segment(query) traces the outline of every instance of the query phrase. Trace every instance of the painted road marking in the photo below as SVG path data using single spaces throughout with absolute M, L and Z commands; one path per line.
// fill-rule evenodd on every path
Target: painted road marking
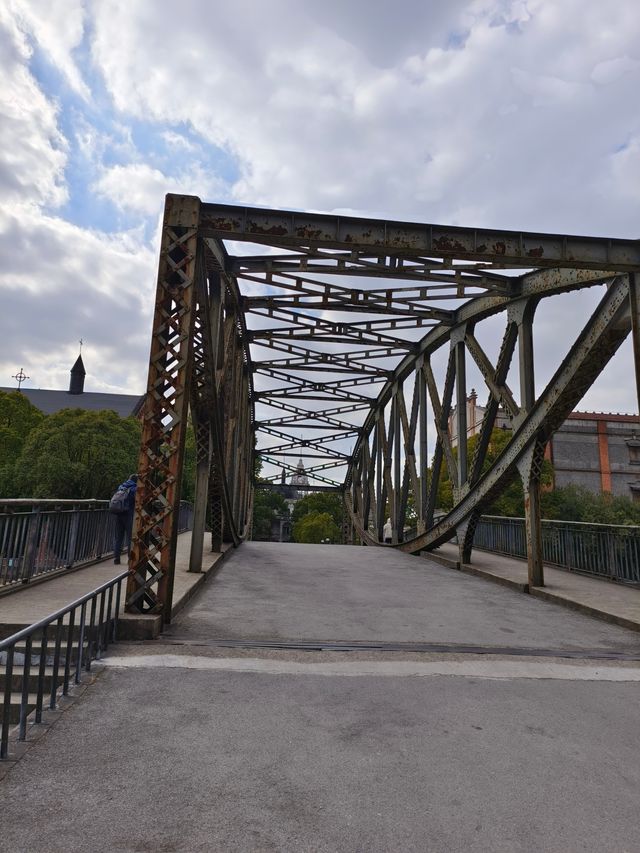
M 199 656 L 166 654 L 168 655 L 144 655 L 127 657 L 109 656 L 102 659 L 102 663 L 111 668 L 170 668 L 278 675 L 369 677 L 417 677 L 454 676 L 495 679 L 553 679 L 579 681 L 640 682 L 640 666 L 592 665 L 576 665 L 571 663 L 516 660 L 501 660 L 473 659 L 461 661 L 335 661 L 307 663 L 296 661 L 242 658 L 215 658 Z

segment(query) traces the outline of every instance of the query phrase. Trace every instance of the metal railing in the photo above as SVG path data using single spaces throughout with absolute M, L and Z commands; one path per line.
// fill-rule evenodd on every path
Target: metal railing
M 46 500 L 11 499 L 0 501 L 0 589 L 29 583 L 32 579 L 46 574 L 57 573 L 103 559 L 113 553 L 115 533 L 115 518 L 108 510 L 109 501 L 103 500 Z M 193 509 L 189 503 L 180 502 L 179 532 L 191 529 Z
M 0 760 L 9 756 L 9 732 L 18 724 L 18 741 L 26 741 L 29 715 L 33 713 L 33 724 L 41 723 L 44 704 L 50 709 L 55 709 L 61 694 L 67 696 L 72 679 L 75 684 L 81 684 L 82 672 L 90 672 L 92 660 L 100 658 L 111 642 L 115 642 L 122 584 L 129 573 L 125 571 L 96 589 L 36 623 L 0 641 L 0 677 L 4 678 L 2 711 L 0 719 Z M 11 701 L 15 694 L 20 696 L 19 703 Z
M 543 561 L 548 564 L 572 571 L 591 574 L 622 582 L 640 584 L 640 526 L 594 524 L 542 519 L 542 539 Z M 477 526 L 474 538 L 474 548 L 526 559 L 526 545 L 525 522 L 522 518 L 483 516 Z

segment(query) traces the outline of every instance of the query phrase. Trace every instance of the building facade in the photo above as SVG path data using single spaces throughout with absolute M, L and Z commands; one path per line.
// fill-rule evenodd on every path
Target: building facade
M 593 492 L 606 492 L 640 501 L 640 422 L 637 415 L 590 412 L 573 412 L 556 432 L 547 446 L 546 455 L 553 465 L 555 488 L 570 485 L 581 486 Z

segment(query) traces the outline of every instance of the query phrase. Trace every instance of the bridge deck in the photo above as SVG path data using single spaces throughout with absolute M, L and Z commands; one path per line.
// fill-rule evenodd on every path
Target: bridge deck
M 244 544 L 183 611 L 162 640 L 112 647 L 99 680 L 68 708 L 1 781 L 3 843 L 14 852 L 41 849 L 87 850 L 240 851 L 396 851 L 449 850 L 505 851 L 630 850 L 637 846 L 637 804 L 640 793 L 640 667 L 637 660 L 584 660 L 485 652 L 503 645 L 640 654 L 640 635 L 420 559 L 373 548 Z M 484 653 L 380 651 L 336 652 L 223 648 L 215 638 L 311 639 L 485 645 Z M 78 820 L 77 803 L 82 801 L 85 817 Z
M 188 619 L 176 623 L 169 634 L 189 638 L 251 638 L 283 640 L 371 641 L 439 643 L 561 648 L 626 647 L 640 650 L 640 635 L 534 600 L 468 575 L 458 574 L 429 560 L 381 549 L 345 546 L 247 543 L 229 557 L 227 565 L 213 583 L 208 585 L 190 609 Z M 612 584 L 597 582 L 605 597 Z

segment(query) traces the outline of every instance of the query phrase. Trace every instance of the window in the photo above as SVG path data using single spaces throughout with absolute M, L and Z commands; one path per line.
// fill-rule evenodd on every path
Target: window
M 640 441 L 634 439 L 626 441 L 629 451 L 629 460 L 630 464 L 640 464 Z

